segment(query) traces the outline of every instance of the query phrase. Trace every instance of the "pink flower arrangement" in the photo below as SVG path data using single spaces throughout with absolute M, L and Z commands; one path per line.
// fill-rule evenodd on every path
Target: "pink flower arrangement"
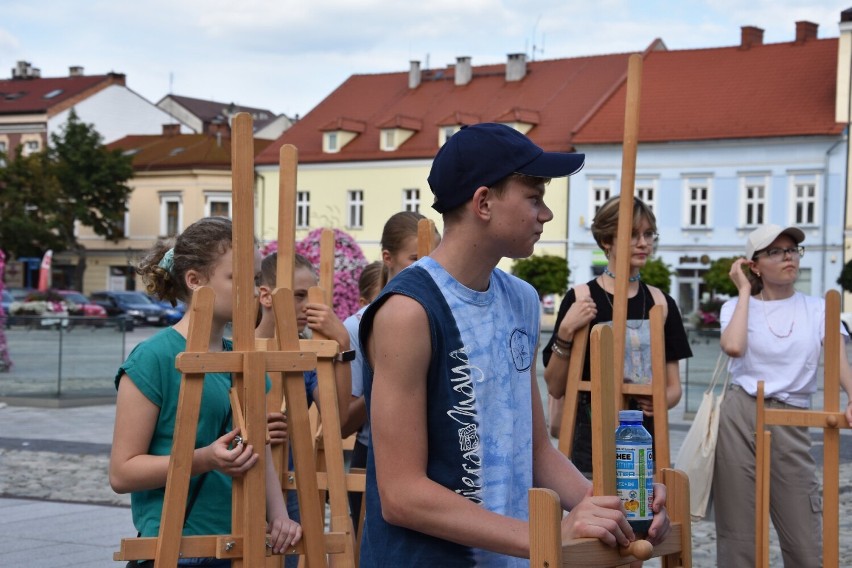
M 4 313 L 1 305 L 0 307 L 0 372 L 5 372 L 10 370 L 13 364 L 8 352 L 8 346 L 4 330 L 5 328 L 5 318 L 9 315 Z M 5 253 L 0 249 L 0 291 L 2 291 L 5 271 Z
M 358 279 L 367 261 L 360 247 L 352 236 L 339 229 L 333 229 L 335 238 L 333 294 L 333 308 L 337 316 L 342 320 L 355 313 L 359 308 L 359 298 Z M 296 243 L 295 252 L 304 256 L 318 268 L 320 261 L 320 242 L 322 229 L 318 228 L 311 231 L 303 240 Z M 272 241 L 261 248 L 261 253 L 265 256 L 278 250 L 277 241 Z

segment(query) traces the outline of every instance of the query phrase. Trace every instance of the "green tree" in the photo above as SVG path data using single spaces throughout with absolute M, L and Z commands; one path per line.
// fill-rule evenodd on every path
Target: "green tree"
M 649 285 L 654 286 L 669 294 L 672 272 L 671 267 L 663 262 L 661 258 L 656 257 L 647 260 L 645 266 L 641 269 L 640 273 L 642 281 Z
M 737 295 L 737 289 L 731 280 L 729 274 L 733 263 L 738 257 L 722 257 L 711 262 L 710 266 L 703 276 L 704 281 L 711 294 L 724 294 L 732 296 Z
M 562 295 L 566 291 L 570 271 L 564 258 L 552 255 L 540 255 L 517 260 L 512 264 L 512 274 L 531 284 L 537 291 L 540 299 L 546 295 L 553 293 Z
M 46 249 L 64 250 L 64 243 L 56 230 L 56 205 L 60 198 L 60 186 L 46 153 L 41 152 L 26 156 L 22 156 L 22 147 L 18 146 L 12 160 L 0 153 L 0 163 L 6 163 L 5 167 L 0 167 L 0 249 L 16 257 L 41 256 Z
M 61 198 L 56 213 L 56 229 L 67 250 L 71 250 L 77 254 L 78 260 L 74 279 L 76 287 L 80 290 L 86 265 L 86 249 L 78 242 L 75 229 L 78 223 L 91 228 L 95 234 L 116 242 L 123 236 L 124 219 L 127 200 L 132 189 L 125 183 L 133 176 L 132 159 L 118 150 L 109 150 L 103 145 L 101 136 L 92 125 L 81 122 L 72 108 L 67 122 L 58 133 L 51 134 L 51 144 L 48 154 L 61 189 Z

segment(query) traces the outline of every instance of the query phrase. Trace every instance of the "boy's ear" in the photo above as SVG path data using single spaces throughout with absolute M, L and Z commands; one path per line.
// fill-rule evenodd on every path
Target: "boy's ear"
M 490 200 L 496 197 L 494 194 L 487 186 L 481 186 L 474 193 L 470 206 L 477 217 L 483 220 L 487 220 L 490 219 L 491 213 Z
M 258 288 L 258 295 L 260 304 L 265 308 L 272 308 L 272 294 L 273 290 L 269 286 L 261 284 Z

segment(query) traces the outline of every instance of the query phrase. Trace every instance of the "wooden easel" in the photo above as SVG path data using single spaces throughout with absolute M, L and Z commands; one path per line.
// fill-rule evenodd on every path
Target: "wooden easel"
M 319 435 L 314 446 L 312 426 L 307 407 L 303 376 L 299 373 L 293 373 L 301 382 L 302 397 L 295 408 L 289 396 L 283 400 L 280 387 L 271 391 L 269 399 L 270 411 L 279 408 L 288 415 L 288 433 L 293 442 L 293 458 L 295 471 L 289 471 L 287 444 L 279 446 L 274 459 L 283 491 L 297 490 L 304 533 L 309 525 L 321 533 L 324 525 L 325 491 L 329 491 L 331 510 L 330 531 L 342 537 L 343 551 L 332 559 L 333 565 L 349 568 L 357 564 L 353 531 L 346 498 L 346 480 L 340 431 L 339 410 L 333 360 L 339 349 L 338 344 L 315 332 L 313 340 L 299 340 L 292 294 L 295 252 L 295 210 L 298 155 L 295 146 L 285 145 L 280 149 L 279 188 L 278 250 L 276 270 L 276 289 L 273 293 L 273 307 L 276 317 L 276 338 L 272 340 L 257 340 L 273 350 L 283 348 L 285 343 L 302 352 L 313 353 L 317 360 L 318 394 L 324 412 L 327 435 Z M 320 286 L 309 289 L 309 301 L 331 305 L 334 265 L 334 233 L 324 229 L 321 240 Z M 315 560 L 309 552 L 303 563 L 308 566 L 325 565 L 325 559 Z M 314 550 L 313 555 L 322 556 L 320 550 Z M 284 306 L 276 304 L 280 296 Z M 281 562 L 268 564 L 279 566 Z M 290 377 L 284 376 L 285 383 Z M 297 445 L 302 446 L 297 453 Z
M 264 566 L 266 562 L 265 475 L 266 407 L 265 376 L 267 372 L 284 372 L 285 394 L 295 416 L 307 416 L 306 396 L 301 372 L 316 367 L 316 355 L 300 351 L 298 343 L 287 341 L 285 321 L 295 321 L 291 293 L 289 303 L 279 292 L 274 302 L 279 336 L 286 351 L 256 351 L 254 336 L 256 305 L 254 295 L 253 164 L 252 122 L 249 114 L 241 113 L 234 117 L 232 156 L 234 215 L 232 241 L 234 256 L 234 352 L 208 353 L 214 297 L 213 290 L 203 286 L 192 296 L 187 351 L 177 357 L 176 366 L 182 373 L 173 447 L 170 457 L 159 537 L 123 539 L 115 560 L 154 559 L 156 567 L 176 566 L 179 556 L 230 558 L 235 568 Z M 243 439 L 259 448 L 260 461 L 243 477 L 233 479 L 232 534 L 182 537 L 182 532 L 204 376 L 208 372 L 229 372 L 233 374 L 232 398 L 235 423 L 240 426 Z M 316 560 L 315 566 L 324 565 L 324 552 L 342 552 L 345 543 L 339 534 L 324 535 L 320 516 L 313 521 L 303 519 L 303 539 L 287 553 L 306 552 Z M 306 477 L 313 478 L 309 432 L 293 432 L 295 455 Z M 300 488 L 300 502 L 310 503 L 311 491 Z M 285 313 L 289 304 L 290 314 Z
M 823 429 L 823 565 L 829 568 L 839 567 L 839 466 L 840 428 L 851 428 L 840 409 L 840 359 L 842 347 L 840 329 L 840 294 L 834 290 L 826 292 L 825 302 L 824 363 L 824 410 L 804 410 L 770 409 L 764 407 L 765 393 L 764 382 L 759 380 L 756 402 L 756 509 L 755 513 L 756 529 L 756 567 L 769 567 L 769 523 L 771 432 L 765 430 L 767 426 L 793 426 Z
M 635 170 L 638 139 L 642 60 L 641 55 L 635 54 L 630 57 L 628 67 L 625 124 L 623 147 L 622 178 L 617 231 L 615 292 L 613 302 L 614 363 L 620 378 L 623 367 L 628 297 L 628 275 L 630 271 L 630 251 L 633 219 Z M 654 414 L 655 461 L 658 471 L 671 465 L 669 443 L 668 410 L 666 399 L 666 371 L 663 308 L 655 305 L 650 311 L 650 326 L 652 381 L 650 385 L 624 384 L 621 378 L 617 379 L 613 395 L 617 410 L 623 407 L 625 397 L 636 395 L 652 397 Z M 591 388 L 589 382 L 581 380 L 589 334 L 589 325 L 575 332 L 570 355 L 558 448 L 565 456 L 571 457 L 576 416 L 580 392 L 588 392 Z
M 623 385 L 624 348 L 626 327 L 630 242 L 632 232 L 634 179 L 638 133 L 639 96 L 641 89 L 641 55 L 632 55 L 628 65 L 622 185 L 619 206 L 618 238 L 616 250 L 616 282 L 613 306 L 613 326 L 596 325 L 589 335 L 588 326 L 575 334 L 569 362 L 564 410 L 560 431 L 559 449 L 569 457 L 579 392 L 590 390 L 592 399 L 593 488 L 596 495 L 615 495 L 615 447 L 616 411 L 621 408 L 624 395 L 649 395 L 653 397 L 658 478 L 667 488 L 667 508 L 673 528 L 666 540 L 655 549 L 646 541 L 636 541 L 627 549 L 611 549 L 596 539 L 582 539 L 561 543 L 562 508 L 555 493 L 544 489 L 531 489 L 530 494 L 531 567 L 578 566 L 618 566 L 660 555 L 665 568 L 677 566 L 691 567 L 691 533 L 688 480 L 683 472 L 669 469 L 669 455 L 667 409 L 665 394 L 665 360 L 663 348 L 663 318 L 661 305 L 650 310 L 652 347 L 652 385 Z M 591 342 L 591 380 L 587 388 L 580 380 L 588 337 Z
M 577 539 L 566 542 L 561 541 L 561 522 L 563 513 L 557 494 L 550 489 L 530 489 L 530 518 L 531 568 L 575 567 L 579 568 L 620 566 L 636 560 L 645 560 L 652 557 L 661 557 L 663 568 L 691 568 L 691 522 L 689 514 L 689 490 L 688 479 L 682 471 L 665 468 L 658 471 L 658 479 L 667 487 L 667 510 L 671 523 L 671 530 L 665 541 L 655 547 L 645 540 L 637 540 L 627 548 L 610 548 L 597 539 Z M 612 403 L 617 383 L 614 372 L 614 362 L 617 358 L 613 348 L 613 331 L 608 325 L 598 324 L 591 331 L 592 369 L 591 391 L 592 396 L 594 495 L 615 495 L 615 460 L 606 458 L 615 454 L 616 413 Z

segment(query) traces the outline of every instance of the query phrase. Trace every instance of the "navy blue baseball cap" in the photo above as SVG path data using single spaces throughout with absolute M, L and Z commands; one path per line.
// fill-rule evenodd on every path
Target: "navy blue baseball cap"
M 569 176 L 583 169 L 585 154 L 545 152 L 524 135 L 507 125 L 495 123 L 482 123 L 463 127 L 448 140 L 438 152 L 433 162 L 428 181 L 434 196 L 433 208 L 443 214 L 470 200 L 478 188 L 484 186 L 489 187 L 512 174 L 520 174 L 545 178 L 556 178 Z

